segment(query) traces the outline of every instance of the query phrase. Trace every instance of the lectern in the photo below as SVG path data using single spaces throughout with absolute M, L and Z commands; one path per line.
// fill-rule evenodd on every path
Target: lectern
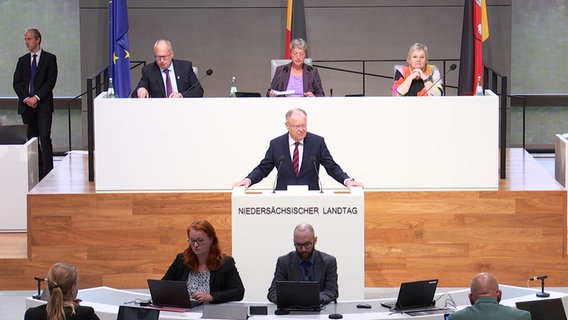
M 350 192 L 324 192 L 303 190 L 295 191 L 285 191 L 245 192 L 244 187 L 233 188 L 232 197 L 232 253 L 245 286 L 245 301 L 266 301 L 267 292 L 272 280 L 278 257 L 294 250 L 293 241 L 293 229 L 297 224 L 306 222 L 313 225 L 318 240 L 316 249 L 335 256 L 338 264 L 339 294 L 340 300 L 359 300 L 364 298 L 364 193 L 362 188 L 355 188 Z

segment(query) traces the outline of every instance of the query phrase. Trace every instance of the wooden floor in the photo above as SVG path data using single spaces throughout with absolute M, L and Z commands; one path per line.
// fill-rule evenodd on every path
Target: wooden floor
M 509 149 L 507 163 L 507 179 L 500 180 L 497 192 L 366 192 L 366 287 L 396 287 L 404 279 L 429 276 L 442 270 L 446 276 L 444 286 L 466 286 L 472 272 L 486 270 L 508 274 L 502 277 L 510 284 L 523 285 L 528 275 L 545 271 L 552 275 L 550 285 L 568 286 L 568 265 L 566 259 L 566 191 L 535 159 L 522 149 Z M 118 194 L 96 194 L 94 182 L 87 182 L 87 156 L 82 153 L 71 153 L 31 191 L 28 197 L 28 234 L 0 234 L 0 289 L 33 289 L 32 276 L 41 276 L 54 261 L 69 261 L 82 267 L 82 286 L 107 285 L 122 288 L 145 287 L 144 278 L 161 276 L 175 254 L 185 245 L 182 235 L 187 223 L 195 218 L 209 218 L 216 225 L 226 253 L 230 254 L 230 193 Z M 456 235 L 467 235 L 470 239 L 455 241 Z M 548 265 L 555 265 L 549 273 Z

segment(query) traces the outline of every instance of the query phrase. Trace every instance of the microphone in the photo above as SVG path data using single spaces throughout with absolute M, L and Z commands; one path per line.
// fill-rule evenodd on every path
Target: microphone
M 426 90 L 422 96 L 424 96 L 438 83 L 443 79 L 445 79 L 446 75 L 451 71 L 455 70 L 457 67 L 457 65 L 453 63 L 454 64 L 451 64 L 448 71 L 439 79 L 435 82 Z
M 329 315 L 329 319 L 341 319 L 343 318 L 342 314 L 337 313 L 337 300 L 334 300 L 334 311 L 333 313 Z
M 183 96 L 191 90 L 198 84 L 207 76 L 210 76 L 213 72 L 213 70 L 212 69 L 208 69 L 205 74 L 201 78 L 200 77 L 196 83 L 195 83 L 182 93 L 182 97 Z
M 34 281 L 35 279 L 37 282 L 37 294 L 34 294 L 32 297 L 32 298 L 37 300 L 41 299 L 41 282 L 49 280 L 46 278 L 38 277 L 34 277 Z
M 530 278 L 529 277 L 529 281 L 537 280 L 541 280 L 541 292 L 537 292 L 536 295 L 536 296 L 541 298 L 550 296 L 550 294 L 544 291 L 544 279 L 548 278 L 547 277 L 547 275 L 542 275 L 544 276 L 538 276 Z
M 274 194 L 277 186 L 277 183 L 281 166 L 285 158 L 282 154 L 278 159 L 277 174 L 274 182 L 272 194 L 273 192 Z
M 320 177 L 319 176 L 319 172 L 316 163 L 316 157 L 311 155 L 310 160 L 313 164 L 318 180 L 319 190 L 320 188 L 320 193 L 323 193 L 323 191 Z
M 333 97 L 333 88 L 330 88 L 330 97 Z

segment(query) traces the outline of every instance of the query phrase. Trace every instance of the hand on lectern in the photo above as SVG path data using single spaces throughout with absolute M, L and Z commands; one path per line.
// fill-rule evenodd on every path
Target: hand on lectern
M 238 181 L 233 184 L 233 187 L 245 186 L 245 189 L 247 189 L 249 188 L 251 184 L 251 180 L 247 178 L 244 179 L 239 181 Z
M 349 188 L 351 191 L 351 187 L 363 187 L 363 184 L 361 182 L 353 180 L 354 179 L 350 179 L 345 182 L 345 186 Z

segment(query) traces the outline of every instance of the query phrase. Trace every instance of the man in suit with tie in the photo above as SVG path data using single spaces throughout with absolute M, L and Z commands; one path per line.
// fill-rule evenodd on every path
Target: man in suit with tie
M 142 70 L 142 76 L 136 88 L 132 93 L 132 97 L 145 98 L 172 98 L 195 97 L 203 97 L 204 91 L 200 84 L 198 79 L 193 70 L 191 61 L 179 60 L 174 60 L 174 51 L 171 42 L 164 39 L 159 39 L 154 46 L 154 56 L 157 61 L 145 66 Z
M 245 179 L 236 182 L 233 186 L 243 186 L 247 188 L 267 177 L 275 167 L 279 170 L 276 190 L 286 190 L 288 185 L 307 185 L 310 190 L 319 190 L 319 168 L 321 164 L 330 176 L 340 183 L 349 188 L 353 186 L 362 186 L 362 184 L 349 177 L 333 159 L 326 145 L 324 138 L 315 134 L 307 132 L 307 113 L 303 110 L 298 108 L 287 111 L 285 126 L 289 132 L 272 140 L 264 158 L 257 167 L 252 170 Z
M 58 72 L 56 56 L 53 54 L 41 49 L 41 42 L 42 38 L 38 29 L 33 28 L 29 28 L 25 30 L 24 38 L 28 53 L 20 57 L 17 63 L 13 78 L 13 87 L 18 97 L 18 114 L 21 115 L 23 123 L 28 125 L 28 138 L 38 137 L 39 141 L 39 177 L 42 178 L 53 169 L 53 150 L 51 137 L 52 115 L 54 111 L 54 105 L 53 90 L 56 83 Z

